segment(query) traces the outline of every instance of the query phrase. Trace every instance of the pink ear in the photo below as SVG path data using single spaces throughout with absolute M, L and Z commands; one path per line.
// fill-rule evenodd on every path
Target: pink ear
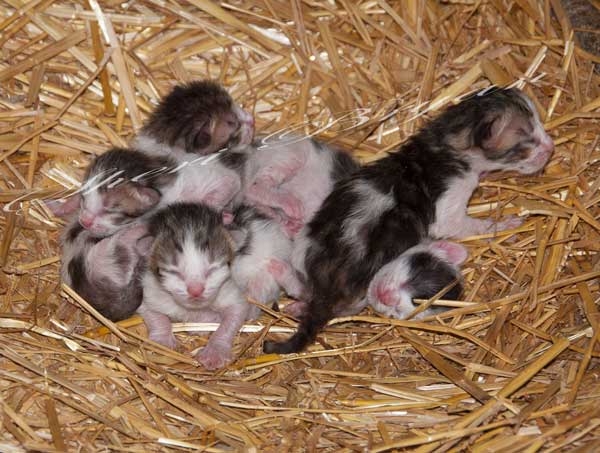
M 149 209 L 155 206 L 159 202 L 161 197 L 158 191 L 154 189 L 146 187 L 134 186 L 130 186 L 130 192 L 136 200 L 140 202 L 141 206 L 139 207 L 142 209 Z
M 484 147 L 491 149 L 500 149 L 503 137 L 503 133 L 509 124 L 510 122 L 510 117 L 506 114 L 497 117 L 493 119 L 489 131 L 489 137 L 484 142 Z
M 77 194 L 66 199 L 48 200 L 44 201 L 46 205 L 54 215 L 61 218 L 66 217 L 75 212 L 80 208 L 81 196 Z
M 433 241 L 430 245 L 432 252 L 441 257 L 450 263 L 458 266 L 464 262 L 468 258 L 468 253 L 467 249 L 463 246 L 459 244 L 447 241 Z

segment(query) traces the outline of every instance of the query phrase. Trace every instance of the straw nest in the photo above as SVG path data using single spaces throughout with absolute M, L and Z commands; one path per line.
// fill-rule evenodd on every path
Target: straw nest
M 599 322 L 600 180 L 599 148 L 600 84 L 592 62 L 600 60 L 580 49 L 559 0 L 402 0 L 250 0 L 225 2 L 169 0 L 96 1 L 6 0 L 0 4 L 0 201 L 5 209 L 0 219 L 0 451 L 212 451 L 381 451 L 391 449 L 425 451 L 592 451 L 600 448 Z M 389 320 L 370 312 L 333 322 L 306 353 L 282 357 L 260 355 L 263 337 L 289 334 L 296 322 L 271 312 L 246 328 L 236 341 L 237 362 L 216 374 L 200 368 L 190 354 L 206 343 L 206 337 L 177 334 L 184 346 L 178 353 L 149 342 L 138 318 L 116 325 L 100 318 L 58 278 L 60 255 L 57 240 L 62 225 L 38 201 L 77 184 L 88 161 L 112 145 L 125 145 L 160 98 L 177 82 L 210 77 L 221 81 L 247 110 L 254 112 L 260 131 L 277 131 L 290 126 L 350 149 L 363 161 L 373 160 L 400 144 L 429 117 L 461 95 L 492 85 L 517 84 L 531 96 L 556 144 L 556 152 L 543 174 L 529 177 L 514 175 L 491 176 L 481 184 L 470 205 L 471 215 L 495 217 L 512 214 L 527 216 L 522 228 L 465 240 L 471 255 L 464 267 L 466 286 L 463 300 L 441 316 L 421 322 Z M 211 329 L 207 325 L 179 326 L 178 331 Z

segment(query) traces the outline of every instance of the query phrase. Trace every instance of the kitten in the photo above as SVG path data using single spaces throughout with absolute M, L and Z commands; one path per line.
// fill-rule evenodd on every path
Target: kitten
M 147 234 L 146 226 L 142 225 L 129 226 L 122 229 L 117 233 L 107 238 L 99 238 L 83 228 L 74 218 L 65 230 L 61 238 L 62 250 L 61 276 L 63 281 L 70 286 L 91 305 L 104 316 L 113 321 L 117 321 L 131 317 L 142 302 L 142 285 L 141 278 L 146 265 L 146 259 L 139 254 L 136 248 L 137 241 Z
M 54 215 L 67 218 L 77 212 L 82 226 L 96 236 L 105 237 L 132 223 L 159 203 L 162 191 L 175 180 L 176 176 L 171 170 L 177 167 L 175 161 L 168 157 L 151 157 L 135 149 L 113 148 L 96 157 L 86 169 L 81 188 L 63 202 L 59 200 L 52 200 L 47 203 Z
M 247 157 L 244 176 L 245 185 L 244 194 L 244 203 L 254 206 L 257 210 L 278 221 L 284 228 L 289 237 L 294 238 L 301 229 L 313 216 L 332 189 L 335 182 L 348 176 L 359 168 L 358 165 L 348 153 L 328 147 L 315 140 L 307 138 L 298 138 L 290 141 L 281 141 L 253 147 Z
M 459 267 L 468 256 L 468 252 L 462 245 L 446 241 L 425 241 L 407 250 L 399 257 L 383 266 L 375 275 L 368 286 L 366 298 L 362 300 L 363 305 L 369 304 L 377 311 L 387 316 L 400 319 L 406 318 L 417 307 L 412 303 L 412 299 L 429 299 L 454 282 L 456 284 L 441 297 L 447 300 L 455 300 L 459 298 L 462 291 L 462 278 Z M 416 315 L 415 320 L 446 310 L 442 307 L 431 307 Z M 360 306 L 350 312 L 356 313 L 362 309 Z
M 138 311 L 143 317 L 148 329 L 150 339 L 171 348 L 176 348 L 177 342 L 171 330 L 171 321 L 194 322 L 219 322 L 220 326 L 211 336 L 207 345 L 197 355 L 198 361 L 208 369 L 221 368 L 233 360 L 232 348 L 233 340 L 249 314 L 249 305 L 231 277 L 230 265 L 233 255 L 231 238 L 225 229 L 218 213 L 205 205 L 188 203 L 176 203 L 156 212 L 149 221 L 149 234 L 152 239 L 143 245 L 149 255 L 149 266 L 143 277 L 143 301 Z
M 271 304 L 278 301 L 282 287 L 290 297 L 299 297 L 303 289 L 302 284 L 299 280 L 289 262 L 292 250 L 292 242 L 285 234 L 279 224 L 248 206 L 243 205 L 235 210 L 232 223 L 227 227 L 236 243 L 236 252 L 231 267 L 232 277 L 242 291 L 250 298 L 262 304 Z
M 459 238 L 517 226 L 521 223 L 512 218 L 496 223 L 489 219 L 473 219 L 466 214 L 467 203 L 482 173 L 497 170 L 515 170 L 523 174 L 531 174 L 541 170 L 548 160 L 554 148 L 553 142 L 544 130 L 532 102 L 521 91 L 514 89 L 498 89 L 471 97 L 449 108 L 401 146 L 398 151 L 361 169 L 352 176 L 338 183 L 309 224 L 294 253 L 303 253 L 310 301 L 295 335 L 283 343 L 265 342 L 265 352 L 287 353 L 299 351 L 314 339 L 319 330 L 337 313 L 343 312 L 364 296 L 372 279 L 381 268 L 429 236 L 440 238 Z
M 206 81 L 195 81 L 176 86 L 167 96 L 163 98 L 134 141 L 134 146 L 152 155 L 169 155 L 179 161 L 192 155 L 196 157 L 214 153 L 225 148 L 232 150 L 243 148 L 251 143 L 254 131 L 254 122 L 253 117 L 235 104 L 231 97 L 223 87 L 216 82 Z
M 101 237 L 109 236 L 122 228 L 135 222 L 142 216 L 159 205 L 163 192 L 173 185 L 178 175 L 165 171 L 176 166 L 174 161 L 167 157 L 153 157 L 133 149 L 113 148 L 96 158 L 87 169 L 80 195 L 79 223 L 92 234 Z

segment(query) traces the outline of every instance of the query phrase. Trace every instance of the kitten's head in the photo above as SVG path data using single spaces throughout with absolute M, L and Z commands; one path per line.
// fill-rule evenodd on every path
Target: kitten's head
M 130 224 L 157 205 L 161 198 L 160 189 L 171 182 L 176 176 L 167 172 L 158 173 L 157 170 L 167 169 L 171 168 L 173 164 L 169 159 L 149 157 L 139 151 L 115 148 L 99 156 L 90 166 L 87 171 L 84 184 L 80 193 L 79 223 L 96 236 L 107 236 Z
M 202 155 L 206 155 L 227 147 L 231 149 L 241 148 L 251 143 L 254 132 L 254 121 L 251 115 L 236 105 L 229 94 L 218 83 L 209 81 L 196 81 L 176 86 L 161 102 L 144 127 L 143 133 L 153 138 L 158 142 L 181 148 L 187 152 Z
M 232 257 L 231 241 L 222 223 L 221 215 L 205 205 L 189 203 L 176 203 L 156 213 L 150 221 L 150 234 L 154 240 L 150 254 L 150 270 L 160 283 L 164 290 L 171 294 L 177 302 L 190 308 L 212 302 L 223 284 L 230 276 L 230 264 Z
M 481 94 L 474 95 L 451 107 L 434 122 L 446 133 L 448 143 L 459 151 L 464 151 L 471 154 L 483 171 L 504 170 L 515 170 L 524 174 L 532 174 L 542 169 L 549 159 L 554 149 L 554 145 L 550 136 L 545 132 L 537 111 L 531 100 L 521 90 L 514 89 L 493 89 Z
M 398 259 L 393 272 L 374 284 L 370 285 L 368 299 L 371 305 L 375 310 L 388 316 L 403 319 L 410 314 L 415 307 L 411 299 L 429 299 L 451 284 L 456 283 L 441 298 L 449 300 L 458 299 L 462 291 L 461 275 L 458 268 L 466 259 L 468 255 L 467 251 L 462 245 L 446 241 L 426 241 L 404 252 Z M 396 297 L 389 297 L 393 291 Z M 437 309 L 429 309 L 435 312 Z

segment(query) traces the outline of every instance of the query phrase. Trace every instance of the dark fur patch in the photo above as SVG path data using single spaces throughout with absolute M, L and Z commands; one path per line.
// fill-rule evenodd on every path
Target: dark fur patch
M 413 298 L 422 299 L 428 299 L 432 297 L 444 288 L 455 281 L 460 279 L 460 275 L 456 271 L 451 265 L 429 253 L 421 252 L 410 256 L 409 260 L 410 272 L 409 278 L 407 284 L 410 288 Z M 458 299 L 462 290 L 462 286 L 459 282 L 442 297 L 445 299 Z
M 220 153 L 219 152 L 218 161 L 221 163 L 227 168 L 241 173 L 247 160 L 248 156 L 246 153 L 242 153 L 229 151 L 225 151 Z
M 254 222 L 271 222 L 271 219 L 254 208 L 247 205 L 241 205 L 234 210 L 232 223 L 226 228 L 233 233 L 237 231 L 241 233 L 237 236 L 243 237 L 243 240 L 237 244 L 236 254 L 243 255 L 247 255 L 252 252 L 251 247 L 253 240 L 253 236 L 251 228 L 251 224 Z
M 211 123 L 218 116 L 233 111 L 233 101 L 230 95 L 218 83 L 210 81 L 194 81 L 186 84 L 176 86 L 160 103 L 156 110 L 150 117 L 143 129 L 143 133 L 171 146 L 181 146 L 188 152 L 194 152 L 198 149 L 204 148 L 211 143 Z
M 113 321 L 117 321 L 131 317 L 135 312 L 141 303 L 143 298 L 143 291 L 141 281 L 141 277 L 142 273 L 145 268 L 145 260 L 140 259 L 137 264 L 134 271 L 132 280 L 122 288 L 115 286 L 115 283 L 106 278 L 95 280 L 91 280 L 88 276 L 88 272 L 82 255 L 76 255 L 68 265 L 68 272 L 73 289 L 104 316 Z
M 231 250 L 222 221 L 222 215 L 206 205 L 191 203 L 175 203 L 159 211 L 151 217 L 149 224 L 149 234 L 156 239 L 151 261 L 151 268 L 157 276 L 160 263 L 170 262 L 175 254 L 183 252 L 183 245 L 190 236 L 198 249 L 208 253 L 210 259 L 215 261 L 220 259 L 229 257 Z
M 354 160 L 350 154 L 342 150 L 331 148 L 332 164 L 330 175 L 333 182 L 338 181 L 350 176 L 360 168 L 359 164 Z
M 108 177 L 119 171 L 118 178 L 111 179 L 108 183 L 98 186 L 98 190 L 107 190 L 107 186 L 121 177 L 125 181 L 130 182 L 135 178 L 147 173 L 147 176 L 141 178 L 135 183 L 145 187 L 150 187 L 154 188 L 160 192 L 160 188 L 171 183 L 177 176 L 173 173 L 169 173 L 169 170 L 175 167 L 175 161 L 167 157 L 158 157 L 150 156 L 140 151 L 134 149 L 116 148 L 112 148 L 96 158 L 90 165 L 87 170 L 84 180 L 86 181 L 95 176 L 102 175 L 102 177 L 94 180 L 91 187 L 94 187 Z
M 73 242 L 76 240 L 80 233 L 84 232 L 84 228 L 77 222 L 72 222 L 68 228 L 68 229 L 64 237 L 65 237 L 67 242 Z
M 117 245 L 114 250 L 115 256 L 115 263 L 118 267 L 122 273 L 127 273 L 128 270 L 131 264 L 131 258 L 130 253 L 127 248 L 121 245 Z

